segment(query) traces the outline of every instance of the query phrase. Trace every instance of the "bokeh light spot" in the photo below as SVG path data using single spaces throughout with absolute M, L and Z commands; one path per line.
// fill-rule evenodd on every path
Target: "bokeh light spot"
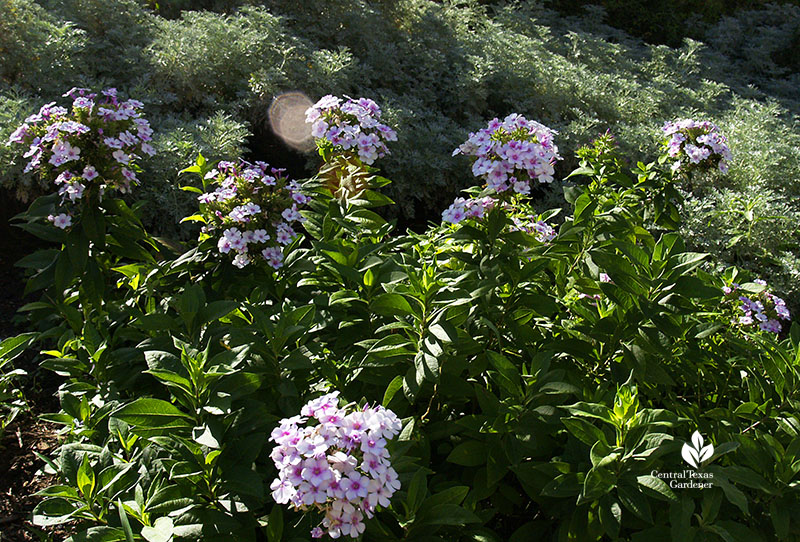
M 302 151 L 312 150 L 314 146 L 313 138 L 311 134 L 311 125 L 306 123 L 305 111 L 312 106 L 313 102 L 301 92 L 288 92 L 275 97 L 268 111 L 269 121 L 273 132 L 288 145 L 293 148 Z

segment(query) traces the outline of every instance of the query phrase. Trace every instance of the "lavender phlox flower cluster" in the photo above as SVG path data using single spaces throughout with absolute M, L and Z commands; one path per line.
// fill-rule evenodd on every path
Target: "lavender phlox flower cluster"
M 461 154 L 475 157 L 472 167 L 473 175 L 485 180 L 488 187 L 500 193 L 510 190 L 518 194 L 529 195 L 531 188 L 531 182 L 552 183 L 555 163 L 560 157 L 553 138 L 556 132 L 535 121 L 530 121 L 517 114 L 511 114 L 502 121 L 496 118 L 489 122 L 487 127 L 469 135 L 468 140 L 457 148 L 452 155 Z
M 723 173 L 727 173 L 732 156 L 725 137 L 720 132 L 719 128 L 711 122 L 688 119 L 681 119 L 673 122 L 666 122 L 662 129 L 668 138 L 664 144 L 664 148 L 670 158 L 676 159 L 671 167 L 675 171 L 683 171 L 702 166 L 716 167 Z
M 308 402 L 301 410 L 301 415 L 281 420 L 280 425 L 272 431 L 270 438 L 276 444 L 270 456 L 279 472 L 278 478 L 271 483 L 272 497 L 278 504 L 288 504 L 295 509 L 305 511 L 315 508 L 324 514 L 321 524 L 311 531 L 312 537 L 320 539 L 326 532 L 332 538 L 343 536 L 358 537 L 365 529 L 365 519 L 372 518 L 378 506 L 387 507 L 392 496 L 400 487 L 396 471 L 392 467 L 386 443 L 400 432 L 401 422 L 393 412 L 380 406 L 362 408 L 350 412 L 338 406 L 338 391 Z
M 100 199 L 109 188 L 127 192 L 137 181 L 134 164 L 141 157 L 138 153 L 153 155 L 155 151 L 151 144 L 153 131 L 141 112 L 143 104 L 136 100 L 120 101 L 114 88 L 103 90 L 100 97 L 86 88 L 73 88 L 62 96 L 73 100 L 71 111 L 52 102 L 42 106 L 38 113 L 29 116 L 22 125 L 11 134 L 8 144 L 28 145 L 28 149 L 23 156 L 30 159 L 24 171 L 38 171 L 42 177 L 52 178 L 62 198 L 62 205 L 73 205 L 83 199 L 86 191 L 94 189 Z M 63 229 L 71 225 L 72 211 L 68 209 L 61 213 L 47 217 L 53 224 Z
M 533 235 L 540 243 L 548 243 L 556 237 L 556 232 L 554 228 L 534 215 L 519 211 L 516 206 L 508 202 L 503 202 L 491 196 L 487 196 L 480 198 L 467 198 L 459 197 L 443 212 L 442 217 L 443 222 L 458 224 L 464 220 L 472 219 L 478 221 L 483 219 L 498 205 L 511 215 L 511 224 L 508 231 L 521 231 Z
M 330 146 L 334 152 L 342 152 L 357 155 L 364 164 L 372 165 L 376 159 L 384 157 L 389 151 L 385 143 L 397 140 L 397 133 L 390 127 L 380 122 L 381 109 L 373 100 L 366 98 L 353 99 L 348 97 L 344 100 L 331 95 L 326 95 L 306 111 L 306 122 L 312 124 L 312 135 L 321 146 Z
M 534 216 L 526 217 L 512 217 L 512 224 L 510 228 L 511 231 L 522 231 L 534 236 L 537 240 L 543 243 L 547 243 L 553 240 L 556 236 L 556 232 L 552 226 Z
M 443 213 L 442 217 L 443 221 L 456 224 L 467 218 L 477 219 L 481 219 L 493 209 L 496 203 L 495 199 L 491 197 L 475 198 L 466 199 L 462 197 L 458 197 Z
M 782 329 L 780 320 L 789 321 L 791 316 L 784 300 L 767 290 L 749 296 L 740 293 L 740 285 L 732 282 L 731 286 L 724 286 L 723 291 L 728 301 L 734 305 L 736 312 L 731 324 L 754 328 L 778 334 Z M 758 278 L 754 283 L 766 286 L 766 282 Z
M 226 161 L 222 161 L 205 176 L 215 190 L 201 194 L 198 198 L 206 223 L 201 232 L 201 241 L 216 233 L 218 252 L 232 256 L 234 265 L 241 269 L 260 257 L 276 270 L 283 265 L 283 246 L 290 244 L 298 235 L 292 224 L 305 222 L 298 208 L 307 203 L 310 198 L 302 193 L 300 185 L 286 176 L 284 169 L 272 168 L 264 162 L 257 162 L 253 165 L 243 161 L 239 165 Z

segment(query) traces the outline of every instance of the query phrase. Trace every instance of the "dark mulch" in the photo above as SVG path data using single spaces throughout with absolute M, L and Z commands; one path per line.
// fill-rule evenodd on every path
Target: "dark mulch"
M 0 446 L 0 473 L 4 473 L 0 479 L 0 541 L 20 542 L 47 540 L 45 533 L 30 522 L 32 512 L 39 499 L 33 494 L 56 481 L 53 476 L 45 475 L 35 476 L 44 463 L 33 452 L 47 456 L 58 445 L 53 425 L 38 421 L 35 416 L 27 414 L 7 429 L 7 433 Z

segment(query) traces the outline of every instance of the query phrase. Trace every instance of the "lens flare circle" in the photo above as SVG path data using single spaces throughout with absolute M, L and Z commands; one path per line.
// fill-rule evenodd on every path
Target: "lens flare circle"
M 306 123 L 305 111 L 314 104 L 307 96 L 300 92 L 288 92 L 275 97 L 269 109 L 268 114 L 270 125 L 274 133 L 289 146 L 300 151 L 308 151 L 314 148 L 313 138 L 311 134 L 311 125 Z

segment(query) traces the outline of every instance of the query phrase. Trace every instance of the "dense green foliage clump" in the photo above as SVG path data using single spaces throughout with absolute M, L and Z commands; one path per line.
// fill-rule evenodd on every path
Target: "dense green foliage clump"
M 629 166 L 608 134 L 578 151 L 578 166 L 563 189 L 568 208 L 539 214 L 525 194 L 473 186 L 467 194 L 487 204 L 483 213 L 430 225 L 424 233 L 400 234 L 375 210 L 391 202 L 382 192 L 390 181 L 351 153 L 319 142 L 325 162 L 317 175 L 303 181 L 303 234 L 287 244 L 281 266 L 254 261 L 240 269 L 232 265 L 224 244 L 205 239 L 181 252 L 164 245 L 141 223 L 140 209 L 108 194 L 101 202 L 81 200 L 70 227 L 48 225 L 58 195 L 39 197 L 16 223 L 49 244 L 18 263 L 30 272 L 26 290 L 42 296 L 25 307 L 31 332 L 0 341 L 0 367 L 8 368 L 25 348 L 38 348 L 42 368 L 60 375 L 59 411 L 43 417 L 62 426 L 63 441 L 46 465 L 57 481 L 42 491 L 32 521 L 42 527 L 70 524 L 70 541 L 300 541 L 320 525 L 322 514 L 311 502 L 290 507 L 276 489 L 282 451 L 272 452 L 281 420 L 297 415 L 303 404 L 333 391 L 354 409 L 381 404 L 402 419 L 400 434 L 386 446 L 400 482 L 391 498 L 368 512 L 362 541 L 552 541 L 797 540 L 800 535 L 800 326 L 793 324 L 783 336 L 744 321 L 739 295 L 775 304 L 767 312 L 780 305 L 763 284 L 733 267 L 717 273 L 708 254 L 688 250 L 680 234 L 682 186 L 703 186 L 699 171 L 675 173 L 663 161 Z M 196 176 L 188 191 L 210 193 L 207 180 L 233 166 L 200 158 L 185 171 Z M 544 226 L 561 212 L 565 215 L 557 231 L 544 227 L 545 237 L 519 226 L 520 216 Z M 253 187 L 267 178 L 255 172 Z

